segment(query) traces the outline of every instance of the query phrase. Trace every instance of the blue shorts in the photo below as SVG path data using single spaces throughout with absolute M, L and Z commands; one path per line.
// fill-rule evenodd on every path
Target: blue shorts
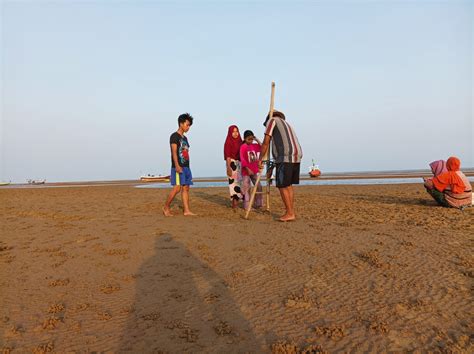
M 189 167 L 182 167 L 182 173 L 177 173 L 175 168 L 171 168 L 170 181 L 172 186 L 189 185 L 193 185 L 192 176 L 192 175 L 191 171 Z

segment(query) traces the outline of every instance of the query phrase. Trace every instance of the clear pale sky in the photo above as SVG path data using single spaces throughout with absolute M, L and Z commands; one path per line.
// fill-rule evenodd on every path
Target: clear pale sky
M 474 167 L 473 87 L 474 7 L 473 1 L 365 1 L 261 2 L 59 1 L 3 1 L 1 5 L 1 146 L 0 180 L 24 182 L 28 177 L 58 181 L 120 179 L 136 178 L 142 173 L 168 174 L 170 167 L 169 136 L 177 127 L 177 116 L 187 111 L 196 118 L 189 133 L 191 165 L 195 177 L 224 176 L 223 144 L 228 126 L 234 123 L 242 130 L 251 129 L 261 138 L 263 132 L 262 123 L 269 107 L 271 80 L 276 82 L 276 108 L 284 112 L 298 135 L 304 154 L 302 173 L 315 157 L 323 172 L 410 169 L 425 169 L 430 161 L 456 155 L 465 167 Z

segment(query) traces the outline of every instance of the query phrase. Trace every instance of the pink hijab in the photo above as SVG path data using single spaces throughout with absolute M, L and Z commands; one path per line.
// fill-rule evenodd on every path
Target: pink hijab
M 434 177 L 436 177 L 441 174 L 448 171 L 447 167 L 446 166 L 446 162 L 443 160 L 436 160 L 438 161 L 434 161 L 428 165 L 431 167 L 432 172 L 434 175 Z

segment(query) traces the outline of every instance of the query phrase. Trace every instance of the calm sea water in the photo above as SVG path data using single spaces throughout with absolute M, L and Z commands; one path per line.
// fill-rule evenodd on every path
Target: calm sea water
M 374 179 L 340 180 L 301 180 L 299 186 L 318 185 L 370 185 L 391 184 L 414 183 L 423 183 L 422 178 L 404 178 L 390 179 Z M 228 183 L 224 181 L 220 182 L 203 182 L 195 181 L 193 187 L 194 188 L 224 187 L 228 187 Z M 151 183 L 144 185 L 136 186 L 136 188 L 171 188 L 170 183 Z M 261 185 L 266 185 L 265 181 Z
M 394 184 L 423 183 L 423 179 L 418 177 L 416 178 L 391 178 L 369 179 L 360 179 L 338 180 L 301 180 L 299 186 L 318 185 L 377 185 Z M 224 181 L 220 182 L 204 182 L 194 181 L 193 188 L 227 187 L 228 183 Z M 151 183 L 144 185 L 136 186 L 136 188 L 171 188 L 170 183 Z M 472 182 L 474 182 L 474 177 L 467 178 Z M 264 180 L 261 185 L 266 185 Z

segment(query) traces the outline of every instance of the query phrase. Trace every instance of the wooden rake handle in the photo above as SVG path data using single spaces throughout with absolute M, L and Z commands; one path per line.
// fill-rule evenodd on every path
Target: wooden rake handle
M 254 202 L 257 190 L 257 186 L 260 182 L 263 170 L 263 165 L 259 169 L 259 171 L 256 182 L 253 189 L 248 207 L 247 211 L 246 209 L 245 219 L 248 219 L 249 214 Z M 269 118 L 271 119 L 273 115 L 274 107 L 275 82 L 272 82 L 271 87 L 271 96 L 270 107 Z M 263 158 L 263 162 L 264 161 L 268 160 L 268 153 L 270 149 L 270 146 L 269 146 Z M 267 197 L 267 201 L 268 203 L 268 199 Z

